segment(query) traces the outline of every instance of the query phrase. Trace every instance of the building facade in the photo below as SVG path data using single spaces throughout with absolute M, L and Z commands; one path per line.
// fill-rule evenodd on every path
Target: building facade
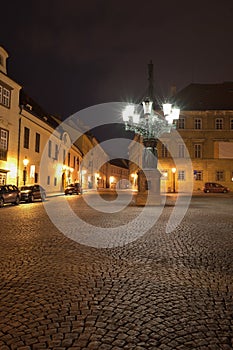
M 5 184 L 12 184 L 20 187 L 24 185 L 31 185 L 37 183 L 41 184 L 48 193 L 57 192 L 62 192 L 66 186 L 72 183 L 80 183 L 84 191 L 92 189 L 113 188 L 120 181 L 120 186 L 125 187 L 124 181 L 128 180 L 128 170 L 122 165 L 115 166 L 109 163 L 109 157 L 100 145 L 95 137 L 89 132 L 76 131 L 73 125 L 69 125 L 69 121 L 64 125 L 59 118 L 47 113 L 32 99 L 27 95 L 22 87 L 8 76 L 7 71 L 7 62 L 8 54 L 4 48 L 0 47 L 0 185 Z M 76 134 L 81 135 L 76 140 Z
M 74 142 L 71 141 L 71 131 L 62 129 L 62 123 L 58 118 L 48 114 L 34 101 L 25 93 L 21 86 L 10 78 L 7 73 L 7 61 L 8 55 L 4 48 L 0 47 L 0 184 L 13 184 L 18 186 L 29 185 L 36 183 L 40 183 L 45 188 L 47 192 L 57 192 L 63 191 L 64 187 L 71 183 L 78 182 L 82 184 L 84 190 L 90 188 L 96 188 L 100 186 L 106 186 L 106 173 L 104 173 L 105 165 L 98 171 L 91 166 L 91 162 L 87 165 L 83 160 L 85 156 L 90 150 L 98 145 L 97 140 L 92 136 L 88 134 L 83 134 L 79 139 Z M 108 158 L 106 154 L 99 145 L 100 151 L 105 164 Z
M 161 173 L 161 180 L 162 190 L 169 192 L 174 192 L 179 190 L 185 181 L 191 181 L 187 177 L 187 171 L 183 168 L 176 165 L 181 160 L 191 159 L 193 170 L 193 190 L 196 191 L 202 190 L 205 182 L 217 182 L 229 188 L 233 192 L 233 83 L 228 82 L 221 84 L 192 84 L 182 90 L 174 97 L 174 101 L 181 109 L 179 120 L 176 121 L 176 130 L 184 141 L 174 145 L 172 144 L 173 140 L 172 134 L 162 136 L 157 145 L 159 162 L 158 167 Z M 138 167 L 135 163 L 131 163 L 130 168 L 130 177 L 134 185 L 137 186 L 137 175 Z M 137 160 L 137 164 L 141 164 L 135 144 L 133 144 L 130 150 L 131 159 Z M 136 135 L 135 141 L 140 141 Z M 172 156 L 170 151 L 172 148 Z

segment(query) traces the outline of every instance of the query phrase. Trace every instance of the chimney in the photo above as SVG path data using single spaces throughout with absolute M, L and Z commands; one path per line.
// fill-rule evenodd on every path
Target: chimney
M 0 72 L 4 72 L 2 73 L 7 74 L 6 61 L 9 56 L 5 49 L 4 48 L 0 46 Z
M 175 96 L 177 91 L 177 89 L 175 85 L 173 85 L 170 87 L 169 96 L 171 97 Z

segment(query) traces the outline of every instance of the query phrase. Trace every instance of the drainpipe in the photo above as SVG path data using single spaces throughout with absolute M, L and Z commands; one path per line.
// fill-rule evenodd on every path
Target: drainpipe
M 19 169 L 20 153 L 20 147 L 21 131 L 21 122 L 22 118 L 20 115 L 18 129 L 18 141 L 17 158 L 17 188 L 19 185 Z M 20 112 L 19 114 L 21 115 L 22 113 L 23 106 L 21 104 L 20 107 Z

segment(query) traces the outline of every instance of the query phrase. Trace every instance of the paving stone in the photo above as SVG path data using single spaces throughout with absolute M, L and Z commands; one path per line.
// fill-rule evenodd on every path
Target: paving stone
M 166 223 L 174 208 L 174 202 L 164 207 L 156 223 L 141 237 L 129 244 L 107 249 L 99 249 L 79 244 L 63 235 L 52 223 L 41 205 L 29 204 L 26 211 L 23 204 L 17 207 L 6 207 L 0 211 L 0 220 L 4 220 L 4 232 L 0 229 L 0 271 L 2 279 L 0 290 L 1 305 L 0 314 L 0 350 L 69 350 L 88 350 L 92 349 L 109 350 L 125 349 L 196 350 L 233 349 L 233 321 L 232 317 L 233 303 L 233 240 L 232 205 L 233 193 L 221 196 L 198 196 L 193 198 L 184 218 L 177 228 L 170 234 L 165 233 Z M 134 206 L 127 207 L 124 211 L 109 215 L 94 211 L 78 198 L 70 197 L 69 203 L 74 211 L 93 226 L 110 228 L 127 223 L 141 212 L 141 208 Z M 126 229 L 123 233 L 124 238 L 131 234 Z M 138 221 L 136 230 L 143 229 Z M 48 199 L 55 201 L 59 204 L 59 198 Z

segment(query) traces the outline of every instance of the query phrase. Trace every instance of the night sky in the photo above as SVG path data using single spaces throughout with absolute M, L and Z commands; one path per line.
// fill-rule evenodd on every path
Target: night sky
M 191 83 L 220 83 L 226 81 L 233 81 L 233 0 L 160 1 L 102 0 L 29 1 L 7 1 L 1 8 L 1 19 L 0 44 L 9 52 L 8 67 L 8 74 L 24 87 L 25 91 L 47 111 L 63 118 L 84 108 L 97 104 L 107 102 L 137 101 L 145 96 L 148 84 L 147 73 L 147 65 L 151 59 L 154 65 L 154 93 L 161 98 L 168 96 L 170 85 L 176 85 L 178 91 Z

